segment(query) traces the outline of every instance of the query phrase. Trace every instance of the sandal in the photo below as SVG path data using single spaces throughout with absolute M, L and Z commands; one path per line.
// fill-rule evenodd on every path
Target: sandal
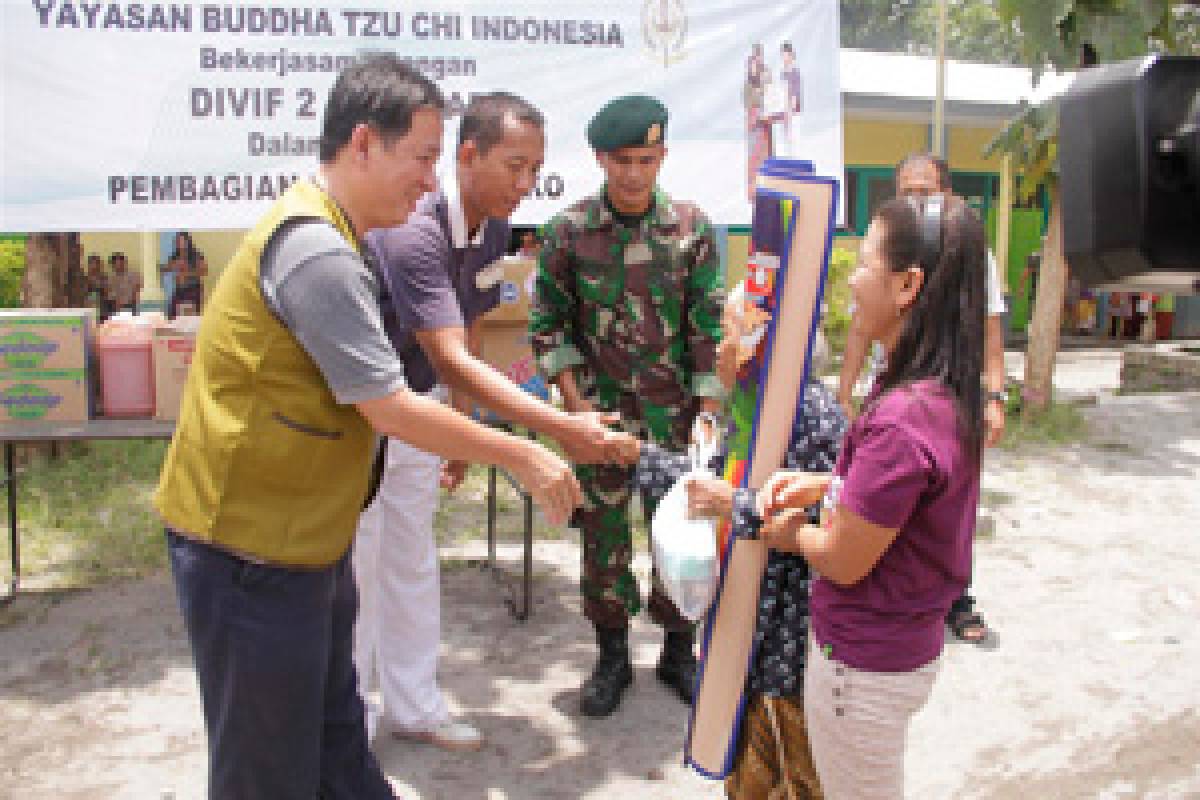
M 991 633 L 981 614 L 969 609 L 962 610 L 953 610 L 947 615 L 946 622 L 956 638 L 961 641 L 973 644 L 980 644 L 986 641 Z

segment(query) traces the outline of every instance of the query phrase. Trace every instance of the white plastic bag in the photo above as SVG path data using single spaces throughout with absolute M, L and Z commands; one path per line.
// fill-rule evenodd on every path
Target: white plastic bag
M 715 418 L 703 413 L 697 419 L 693 429 L 693 443 L 689 450 L 693 468 L 676 481 L 660 502 L 651 521 L 651 535 L 655 563 L 668 595 L 682 614 L 689 619 L 698 620 L 707 611 L 713 600 L 719 578 L 719 563 L 716 544 L 716 520 L 709 518 L 688 518 L 688 497 L 686 484 L 694 476 L 714 477 L 706 467 L 716 449 L 719 437 Z

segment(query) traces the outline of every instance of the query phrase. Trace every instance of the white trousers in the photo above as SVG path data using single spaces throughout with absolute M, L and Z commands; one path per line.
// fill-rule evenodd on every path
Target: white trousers
M 354 660 L 372 735 L 377 724 L 407 732 L 431 730 L 449 719 L 448 707 L 435 679 L 440 641 L 440 586 L 437 548 L 433 531 L 433 519 L 439 496 L 440 458 L 391 438 L 382 482 L 375 500 L 361 516 L 353 550 L 353 563 L 359 595 L 359 613 L 354 633 Z M 368 695 L 377 686 L 381 693 L 382 709 L 372 705 Z
M 804 683 L 804 709 L 811 751 L 824 795 L 827 800 L 902 800 L 904 795 L 904 757 L 907 732 L 912 717 L 927 701 L 940 665 L 940 658 L 910 672 L 882 673 L 856 669 L 824 654 L 810 637 Z

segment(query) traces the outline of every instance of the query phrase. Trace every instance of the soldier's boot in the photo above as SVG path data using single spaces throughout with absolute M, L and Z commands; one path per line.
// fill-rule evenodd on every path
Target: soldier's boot
M 693 703 L 697 670 L 697 660 L 694 653 L 695 630 L 683 631 L 667 631 L 664 647 L 656 668 L 656 674 L 659 680 L 675 691 L 681 700 L 689 706 Z
M 633 675 L 629 649 L 627 628 L 610 629 L 596 626 L 596 635 L 599 651 L 599 657 L 591 675 L 584 684 L 582 689 L 581 710 L 584 715 L 591 717 L 604 717 L 613 713 L 619 705 L 624 690 L 632 683 Z

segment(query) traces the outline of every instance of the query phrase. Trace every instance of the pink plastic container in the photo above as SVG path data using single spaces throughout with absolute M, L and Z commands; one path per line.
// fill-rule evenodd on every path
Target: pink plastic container
M 135 324 L 116 327 L 97 336 L 95 345 L 100 376 L 102 415 L 109 417 L 148 417 L 153 414 L 155 401 L 151 333 L 148 326 Z

